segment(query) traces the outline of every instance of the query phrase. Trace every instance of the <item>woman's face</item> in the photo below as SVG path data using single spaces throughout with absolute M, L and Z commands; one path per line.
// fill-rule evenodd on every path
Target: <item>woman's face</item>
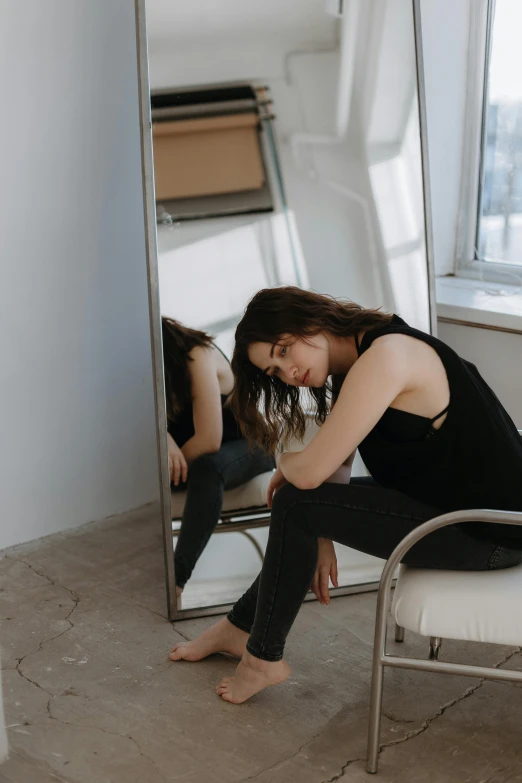
M 302 338 L 286 334 L 281 336 L 275 344 L 260 342 L 251 344 L 248 351 L 249 360 L 260 370 L 270 376 L 277 376 L 285 383 L 293 386 L 322 387 L 326 382 L 329 372 L 329 344 L 326 337 L 322 332 L 312 337 Z

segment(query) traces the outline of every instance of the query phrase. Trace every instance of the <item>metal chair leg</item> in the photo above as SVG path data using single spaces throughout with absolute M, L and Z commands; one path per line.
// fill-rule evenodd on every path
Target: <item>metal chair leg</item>
M 392 580 L 397 568 L 411 548 L 419 541 L 429 534 L 446 526 L 466 522 L 485 522 L 489 523 L 522 525 L 522 513 L 518 512 L 480 509 L 467 509 L 443 514 L 417 526 L 398 544 L 386 562 L 382 572 L 377 600 L 377 608 L 374 643 L 367 757 L 367 772 L 377 773 L 378 763 L 380 720 L 382 702 L 383 672 L 384 666 L 458 674 L 507 681 L 522 681 L 521 672 L 510 671 L 458 664 L 452 664 L 386 655 L 386 634 L 388 602 Z M 432 637 L 430 647 L 434 656 L 438 656 L 442 640 L 440 637 Z
M 263 564 L 264 560 L 264 553 L 259 543 L 253 535 L 248 531 L 244 530 L 240 532 L 249 539 L 255 548 Z
M 385 655 L 387 627 L 387 618 L 389 599 L 389 584 L 383 571 L 377 601 L 375 632 L 373 655 L 371 692 L 370 703 L 368 736 L 367 755 L 367 772 L 376 774 L 378 767 L 379 744 L 380 736 L 382 703 L 383 693 L 384 667 L 382 661 Z
M 438 660 L 441 646 L 442 642 L 442 638 L 438 637 L 430 637 L 429 656 L 429 660 Z
M 405 631 L 403 627 L 402 627 L 397 623 L 395 623 L 395 641 L 398 642 L 403 642 L 404 640 Z

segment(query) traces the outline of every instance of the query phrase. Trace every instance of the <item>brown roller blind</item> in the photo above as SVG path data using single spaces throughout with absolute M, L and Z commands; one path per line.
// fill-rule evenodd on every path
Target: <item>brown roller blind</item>
M 230 115 L 153 123 L 155 186 L 157 200 L 174 199 L 234 193 L 261 189 L 266 184 L 259 142 L 258 125 L 259 118 L 256 112 Z

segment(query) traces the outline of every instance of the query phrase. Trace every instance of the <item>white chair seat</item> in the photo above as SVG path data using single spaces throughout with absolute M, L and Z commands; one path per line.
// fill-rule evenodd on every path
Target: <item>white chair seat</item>
M 391 612 L 399 626 L 424 636 L 522 646 L 522 565 L 496 571 L 465 572 L 410 568 L 401 564 Z
M 266 497 L 268 486 L 273 474 L 273 470 L 257 475 L 257 476 L 243 484 L 233 489 L 227 490 L 224 493 L 222 512 L 249 508 L 266 506 Z M 187 494 L 186 492 L 171 492 L 171 510 L 173 520 L 182 516 Z

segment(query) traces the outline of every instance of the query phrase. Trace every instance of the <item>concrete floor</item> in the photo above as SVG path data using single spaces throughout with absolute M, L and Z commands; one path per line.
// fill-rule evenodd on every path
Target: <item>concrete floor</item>
M 196 636 L 213 618 L 179 622 L 173 627 L 166 621 L 161 534 L 154 510 L 149 508 L 9 550 L 0 562 L 4 698 L 11 754 L 0 770 L 0 783 L 171 783 L 241 783 L 332 783 L 336 781 L 379 781 L 383 783 L 514 783 L 522 780 L 522 690 L 518 686 L 395 670 L 387 673 L 380 774 L 368 777 L 364 769 L 375 594 L 336 598 L 328 608 L 310 602 L 303 607 L 288 642 L 287 657 L 293 668 L 291 679 L 282 686 L 265 691 L 241 706 L 226 704 L 214 692 L 215 683 L 235 668 L 234 660 L 218 655 L 199 663 L 170 663 L 166 656 L 175 641 Z M 454 660 L 522 668 L 520 649 L 446 642 L 442 654 Z M 409 634 L 403 649 L 425 657 L 427 641 Z

